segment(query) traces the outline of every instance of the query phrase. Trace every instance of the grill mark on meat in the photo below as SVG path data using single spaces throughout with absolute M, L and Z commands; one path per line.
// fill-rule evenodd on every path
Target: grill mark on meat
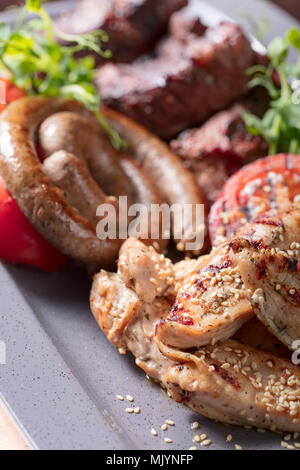
M 183 325 L 187 326 L 194 325 L 194 322 L 192 318 L 187 316 L 183 316 L 184 310 L 181 306 L 180 308 L 177 301 L 174 306 L 173 306 L 169 315 L 169 316 L 166 321 L 172 321 L 180 323 Z
M 284 226 L 281 221 L 279 221 L 267 218 L 263 218 L 259 217 L 252 222 L 256 224 L 260 224 L 267 225 L 277 227 L 282 227 L 284 230 Z
M 198 270 L 197 273 L 206 272 L 208 271 L 214 273 L 212 274 L 216 274 L 220 272 L 220 271 L 229 267 L 232 265 L 232 261 L 230 260 L 228 260 L 223 263 L 219 265 L 215 265 L 211 264 L 202 270 Z
M 207 289 L 204 285 L 203 281 L 199 279 L 197 279 L 194 284 L 194 285 L 197 289 L 197 293 L 201 295 L 202 294 L 206 291 L 207 291 Z M 185 292 L 183 295 L 184 298 L 185 294 Z
M 202 122 L 214 113 L 230 105 L 234 101 L 247 93 L 247 82 L 246 71 L 250 66 L 255 64 L 256 58 L 249 42 L 243 33 L 240 27 L 231 23 L 222 23 L 214 28 L 208 28 L 203 37 L 194 37 L 186 44 L 181 45 L 182 50 L 172 57 L 160 56 L 129 65 L 119 64 L 107 64 L 99 70 L 96 81 L 104 105 L 120 111 L 147 127 L 161 137 L 168 139 L 185 129 Z M 174 98 L 174 103 L 169 107 L 167 97 L 171 94 Z
M 259 280 L 263 278 L 266 274 L 266 268 L 267 270 L 266 261 L 264 258 L 260 263 L 257 264 L 257 272 L 256 276 Z
M 228 372 L 220 367 L 218 364 L 214 363 L 210 364 L 214 367 L 215 371 L 222 379 L 228 383 L 235 389 L 240 389 L 240 385 L 239 384 L 235 379 L 235 378 L 228 374 Z

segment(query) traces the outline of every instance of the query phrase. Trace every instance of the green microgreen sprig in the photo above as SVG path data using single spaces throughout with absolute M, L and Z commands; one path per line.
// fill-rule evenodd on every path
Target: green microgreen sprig
M 252 78 L 249 84 L 251 88 L 258 86 L 262 86 L 267 90 L 270 97 L 270 106 L 262 119 L 246 111 L 242 116 L 249 132 L 253 135 L 261 135 L 269 144 L 269 154 L 272 155 L 281 152 L 287 152 L 300 154 L 300 61 L 300 30 L 296 28 L 291 28 L 283 38 L 278 37 L 272 40 L 268 47 L 267 53 L 270 61 L 268 66 L 259 65 L 251 68 L 248 73 Z M 288 62 L 288 58 L 290 50 L 296 50 L 297 58 L 295 63 Z M 273 76 L 277 72 L 281 86 L 277 86 Z
M 28 95 L 38 95 L 50 97 L 60 97 L 74 99 L 81 102 L 96 115 L 100 123 L 108 134 L 114 147 L 119 150 L 125 144 L 116 131 L 110 128 L 100 111 L 100 97 L 93 83 L 95 75 L 95 60 L 92 54 L 81 58 L 74 55 L 83 50 L 87 50 L 106 59 L 111 57 L 111 51 L 102 49 L 102 44 L 108 41 L 108 34 L 101 30 L 86 34 L 78 35 L 67 34 L 54 30 L 51 17 L 42 6 L 42 0 L 27 0 L 13 29 L 7 23 L 0 23 L 0 68 L 8 71 L 13 82 L 19 87 L 25 90 Z

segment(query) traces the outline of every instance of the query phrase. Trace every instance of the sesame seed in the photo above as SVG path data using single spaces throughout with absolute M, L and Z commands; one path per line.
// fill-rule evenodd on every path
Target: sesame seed
M 130 402 L 133 402 L 134 400 L 134 398 L 130 395 L 126 395 L 126 399 Z
M 134 413 L 136 414 L 140 414 L 140 407 L 136 407 L 135 409 L 134 407 Z
M 203 446 L 207 446 L 211 445 L 212 441 L 208 439 L 209 440 L 205 440 L 200 444 Z
M 172 420 L 166 420 L 166 424 L 172 426 L 176 425 L 174 424 L 176 423 Z
M 179 242 L 176 246 L 177 250 L 180 251 L 184 251 L 184 246 L 183 242 Z
M 198 429 L 200 427 L 199 422 L 196 421 L 191 424 L 191 429 L 194 430 Z
M 201 434 L 200 436 L 200 440 L 203 441 L 207 438 L 207 435 L 205 434 Z
M 168 428 L 167 424 L 165 423 L 161 426 L 161 430 L 164 431 L 166 431 Z
M 151 432 L 152 436 L 157 436 L 158 435 L 157 431 L 153 428 L 152 427 Z
M 174 441 L 172 439 L 168 438 L 164 438 L 165 443 L 171 443 Z
M 226 369 L 225 370 L 230 368 L 231 367 L 229 363 L 224 363 L 221 367 L 222 369 Z
M 272 368 L 273 367 L 273 363 L 271 361 L 267 361 L 267 363 L 268 367 Z
M 294 446 L 299 449 L 300 449 L 300 443 L 296 442 L 295 444 L 294 442 Z
M 290 289 L 289 292 L 289 294 L 294 295 L 296 291 L 294 290 L 296 289 Z
M 197 447 L 195 446 L 193 446 L 188 449 L 192 451 L 194 450 L 197 450 Z
M 116 395 L 116 398 L 121 401 L 124 401 L 124 397 L 120 395 Z
M 234 437 L 230 434 L 228 434 L 226 438 L 226 442 L 231 442 L 233 438 Z
M 235 444 L 235 449 L 238 450 L 242 450 L 243 449 L 241 445 Z
M 285 448 L 289 447 L 288 446 L 287 442 L 283 441 L 281 441 L 281 446 Z
M 133 408 L 126 408 L 125 412 L 126 410 L 126 414 L 127 413 L 131 414 L 132 412 L 133 414 L 134 410 Z
M 289 450 L 295 450 L 295 447 L 292 445 L 288 445 L 287 448 Z
M 289 441 L 291 438 L 291 434 L 288 434 L 284 436 L 284 440 L 287 441 Z

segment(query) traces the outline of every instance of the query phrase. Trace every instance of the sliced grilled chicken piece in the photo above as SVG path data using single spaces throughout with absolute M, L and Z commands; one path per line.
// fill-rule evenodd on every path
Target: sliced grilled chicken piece
M 182 286 L 178 291 L 176 301 L 170 313 L 165 321 L 158 325 L 156 334 L 159 340 L 170 346 L 186 349 L 201 346 L 231 337 L 245 322 L 249 321 L 252 315 L 252 308 L 249 301 L 236 265 L 227 246 L 223 247 L 210 255 L 198 260 L 198 267 L 193 261 L 191 274 L 183 281 Z
M 291 432 L 300 430 L 300 375 L 299 368 L 293 365 L 288 361 L 250 347 L 233 340 L 229 340 L 215 347 L 208 347 L 188 356 L 182 353 L 176 354 L 175 350 L 170 355 L 172 360 L 178 362 L 169 367 L 166 377 L 168 390 L 176 401 L 186 404 L 199 413 L 222 422 L 237 425 L 250 425 L 262 428 Z
M 94 277 L 90 300 L 90 304 L 92 312 L 97 322 L 112 344 L 118 349 L 121 354 L 125 354 L 128 348 L 136 358 L 136 364 L 144 370 L 151 377 L 165 386 L 164 374 L 171 363 L 169 359 L 162 355 L 153 339 L 154 337 L 156 324 L 166 316 L 171 307 L 167 299 L 154 299 L 152 303 L 142 302 L 137 296 L 134 291 L 128 288 L 118 274 L 112 274 L 102 271 Z
M 95 276 L 91 294 L 91 308 L 96 319 L 112 343 L 124 354 L 127 347 L 135 355 L 137 365 L 168 390 L 175 400 L 182 402 L 204 415 L 226 423 L 256 426 L 274 430 L 291 431 L 300 431 L 300 370 L 288 361 L 266 352 L 260 351 L 237 341 L 229 340 L 218 346 L 208 346 L 193 353 L 171 348 L 158 340 L 154 335 L 158 324 L 165 319 L 173 303 L 168 297 L 160 297 L 157 293 L 151 302 L 145 302 L 143 289 L 138 296 L 134 289 L 137 277 L 131 287 L 127 287 L 122 273 L 128 278 L 128 272 L 133 272 L 137 276 L 138 271 L 133 271 L 134 265 L 140 261 L 131 253 L 133 258 L 128 258 L 129 246 L 138 253 L 139 246 L 135 243 L 127 242 L 120 257 L 118 274 L 110 274 L 103 271 Z M 143 260 L 148 255 L 153 256 L 152 248 L 146 247 L 142 251 Z M 127 256 L 127 271 L 123 268 Z
M 150 248 L 140 241 L 134 238 L 128 238 L 121 247 L 118 265 L 118 269 L 127 287 L 134 289 L 139 298 L 143 301 L 150 303 L 157 297 L 163 296 L 174 283 L 174 275 L 173 266 L 170 260 L 156 252 L 152 246 Z
M 300 338 L 300 275 L 298 259 L 300 252 L 300 207 L 291 205 L 289 209 L 273 217 L 268 215 L 261 217 L 245 228 L 234 238 L 213 251 L 204 261 L 199 261 L 199 270 L 193 266 L 191 275 L 186 278 L 178 292 L 176 301 L 167 319 L 158 326 L 157 331 L 158 340 L 170 346 L 184 349 L 201 346 L 230 338 L 246 322 L 251 318 L 253 308 L 258 317 L 277 338 L 289 348 L 293 350 L 293 343 Z
M 165 386 L 164 375 L 170 363 L 169 359 L 162 355 L 153 339 L 155 334 L 156 325 L 166 317 L 171 308 L 174 297 L 169 290 L 174 280 L 172 266 L 170 260 L 159 254 L 151 247 L 145 245 L 141 242 L 133 238 L 128 240 L 123 244 L 120 254 L 117 274 L 113 274 L 102 271 L 95 276 L 91 292 L 90 303 L 92 312 L 99 325 L 113 345 L 124 355 L 128 348 L 136 358 L 136 363 L 140 367 L 155 380 Z
M 269 216 L 261 217 L 240 235 L 229 244 L 234 258 L 252 304 L 254 311 L 258 317 L 275 336 L 290 349 L 294 348 L 294 342 L 300 339 L 300 265 L 299 261 L 300 249 L 300 207 L 291 206 L 288 210 L 275 217 Z
M 204 266 L 206 262 L 210 259 L 209 255 L 204 255 L 202 256 L 201 256 L 197 259 L 189 259 L 180 261 L 174 264 L 173 266 L 175 277 L 175 281 L 178 286 L 181 286 L 185 279 L 189 276 L 193 274 L 198 270 L 199 270 L 202 265 Z
M 99 274 L 95 274 L 90 296 L 90 302 L 91 308 L 97 322 L 109 340 L 120 352 L 124 354 L 126 350 L 126 344 L 123 337 L 124 330 L 133 317 L 140 311 L 142 303 L 134 291 L 127 288 L 125 284 L 118 275 L 106 272 L 102 270 Z

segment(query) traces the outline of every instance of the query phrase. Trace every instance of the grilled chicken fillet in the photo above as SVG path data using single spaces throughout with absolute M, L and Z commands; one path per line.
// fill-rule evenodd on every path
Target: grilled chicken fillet
M 117 274 L 112 274 L 102 271 L 95 276 L 91 296 L 91 309 L 96 319 L 111 342 L 124 354 L 127 348 L 135 355 L 137 365 L 162 385 L 175 400 L 184 403 L 198 412 L 214 419 L 230 424 L 251 425 L 273 430 L 300 431 L 300 375 L 297 367 L 288 360 L 273 354 L 272 341 L 269 336 L 263 351 L 244 343 L 251 342 L 245 331 L 236 333 L 236 337 L 241 337 L 241 342 L 237 340 L 226 340 L 219 344 L 195 348 L 189 351 L 171 347 L 160 341 L 154 332 L 166 318 L 172 307 L 177 283 L 181 283 L 186 275 L 191 277 L 198 268 L 207 263 L 207 256 L 197 261 L 184 261 L 173 265 L 153 249 L 134 239 L 124 242 L 120 255 Z M 260 332 L 259 344 L 264 342 Z

